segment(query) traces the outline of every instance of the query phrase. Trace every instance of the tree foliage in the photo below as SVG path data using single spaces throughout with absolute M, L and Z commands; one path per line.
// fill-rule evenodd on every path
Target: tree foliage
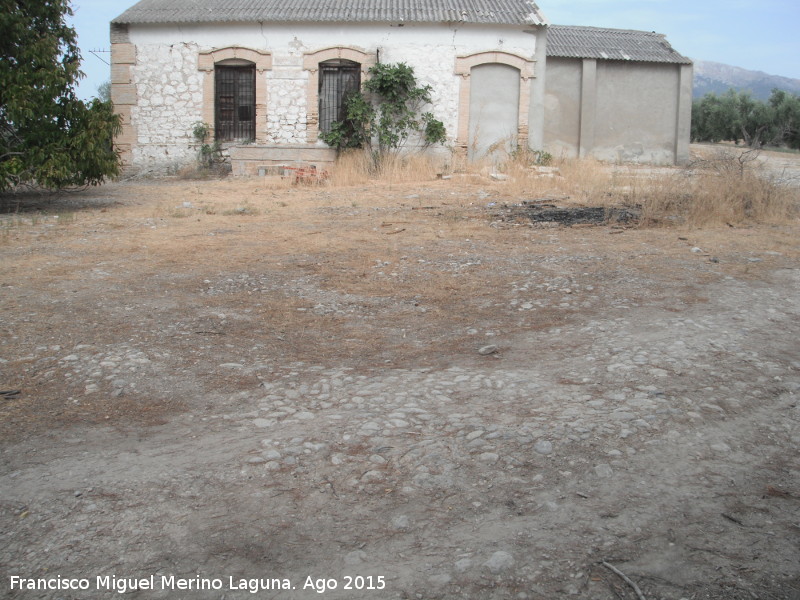
M 412 136 L 425 147 L 446 141 L 446 133 L 443 123 L 435 118 L 431 112 L 421 112 L 423 107 L 432 102 L 431 85 L 419 86 L 412 67 L 404 63 L 393 64 L 377 64 L 369 69 L 369 77 L 363 86 L 363 90 L 349 95 L 345 100 L 346 113 L 345 120 L 333 123 L 330 131 L 321 136 L 326 143 L 339 149 L 350 148 L 369 148 L 377 161 L 403 148 Z
M 120 118 L 114 114 L 111 103 L 95 99 L 88 103 L 78 100 L 74 87 L 82 75 L 76 33 L 66 22 L 66 17 L 73 14 L 68 0 L 0 0 L 0 191 L 7 190 L 21 183 L 33 183 L 49 188 L 59 188 L 100 183 L 107 177 L 119 174 L 119 159 L 113 148 L 113 138 L 120 130 Z
M 800 149 L 800 96 L 775 89 L 767 103 L 752 98 L 749 93 L 730 90 L 721 95 L 711 93 L 694 102 L 692 118 L 692 140 L 716 142 L 723 141 L 743 141 L 746 146 L 757 147 L 766 144 L 779 146 L 785 144 L 792 148 Z

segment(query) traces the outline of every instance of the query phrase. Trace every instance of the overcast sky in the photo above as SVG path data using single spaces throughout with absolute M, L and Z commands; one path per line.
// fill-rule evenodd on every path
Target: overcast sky
M 757 2 L 742 0 L 538 0 L 538 4 L 551 23 L 566 25 L 586 25 L 655 31 L 665 34 L 677 51 L 693 59 L 715 61 L 754 70 L 800 79 L 800 0 L 761 0 Z M 78 91 L 83 99 L 94 96 L 99 85 L 110 78 L 108 66 L 103 61 L 110 62 L 110 54 L 99 53 L 99 58 L 89 51 L 109 49 L 109 21 L 134 4 L 136 0 L 72 0 L 75 13 L 73 23 L 78 33 L 83 59 L 83 70 L 87 76 Z

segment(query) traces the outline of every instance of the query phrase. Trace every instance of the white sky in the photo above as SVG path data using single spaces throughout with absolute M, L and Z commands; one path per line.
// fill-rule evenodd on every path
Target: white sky
M 695 60 L 709 60 L 783 76 L 800 79 L 800 0 L 761 0 L 757 2 L 733 0 L 538 0 L 538 4 L 551 23 L 565 25 L 586 25 L 663 32 L 678 52 Z M 88 77 L 80 83 L 79 94 L 83 99 L 94 96 L 99 85 L 110 78 L 108 65 L 89 51 L 109 49 L 109 21 L 134 4 L 136 0 L 71 0 L 75 15 L 72 22 L 78 33 L 83 59 L 83 70 Z M 99 53 L 100 57 L 110 62 L 110 55 Z

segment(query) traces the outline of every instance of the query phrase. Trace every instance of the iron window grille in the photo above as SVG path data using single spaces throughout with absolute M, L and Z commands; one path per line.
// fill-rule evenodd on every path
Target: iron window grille
M 228 141 L 242 141 L 255 139 L 255 66 L 217 66 L 215 70 L 215 125 L 216 139 L 221 142 Z
M 320 63 L 319 86 L 318 94 L 319 100 L 319 128 L 321 132 L 326 133 L 330 131 L 332 123 L 344 120 L 346 115 L 346 102 L 348 95 L 360 91 L 361 64 L 343 59 L 335 59 Z

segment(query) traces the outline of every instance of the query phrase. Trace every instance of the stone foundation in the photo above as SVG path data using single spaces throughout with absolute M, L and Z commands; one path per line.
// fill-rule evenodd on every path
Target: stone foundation
M 320 171 L 330 169 L 336 159 L 336 152 L 333 148 L 307 145 L 270 146 L 244 145 L 242 146 L 232 146 L 229 151 L 233 176 L 250 176 L 264 174 L 258 170 L 281 165 L 298 168 L 315 164 Z

